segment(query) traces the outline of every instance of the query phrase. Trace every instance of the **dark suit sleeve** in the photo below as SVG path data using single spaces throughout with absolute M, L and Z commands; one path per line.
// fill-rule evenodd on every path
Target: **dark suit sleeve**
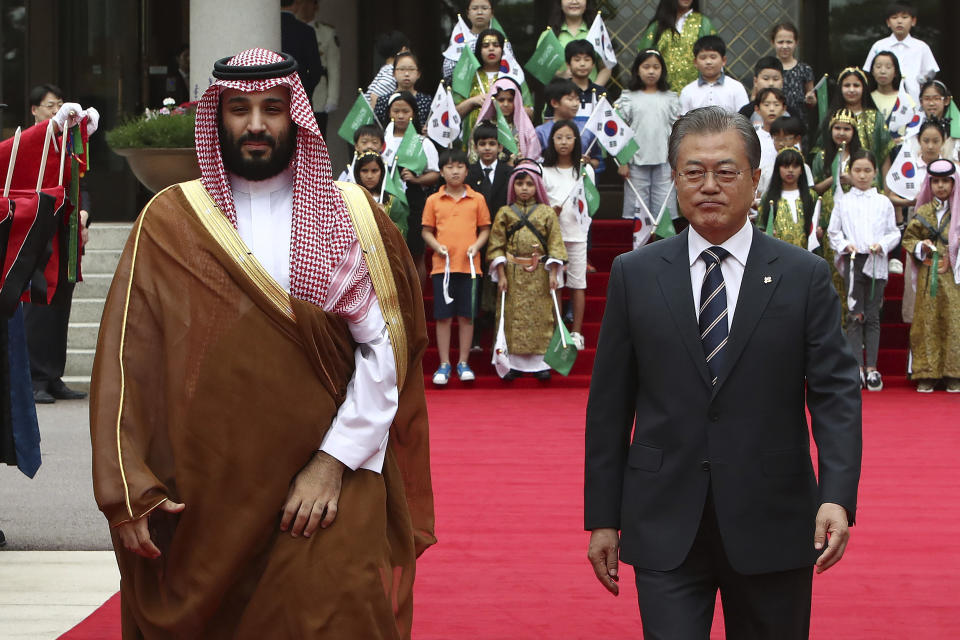
M 820 502 L 838 503 L 847 509 L 851 525 L 855 518 L 858 485 L 861 465 L 862 443 L 861 429 L 862 417 L 858 365 L 841 330 L 840 302 L 832 283 L 827 262 L 821 259 L 813 269 L 806 306 L 805 354 L 807 386 L 807 403 L 811 418 L 812 433 L 818 449 Z
M 623 271 L 623 255 L 615 259 L 611 272 L 606 305 L 597 347 L 586 415 L 585 458 L 585 493 L 584 497 L 585 529 L 620 528 L 621 496 L 630 435 L 634 423 L 637 386 L 637 364 L 631 337 Z

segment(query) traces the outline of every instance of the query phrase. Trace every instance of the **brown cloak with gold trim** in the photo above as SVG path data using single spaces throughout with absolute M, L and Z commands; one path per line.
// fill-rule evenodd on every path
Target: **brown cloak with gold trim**
M 152 561 L 128 552 L 113 535 L 122 581 L 123 638 L 409 638 L 412 621 L 412 592 L 416 557 L 433 542 L 433 507 L 421 357 L 427 341 L 419 283 L 402 237 L 369 197 L 342 185 L 395 346 L 406 343 L 397 363 L 406 362 L 397 415 L 392 426 L 382 475 L 367 470 L 345 471 L 337 518 L 332 526 L 307 539 L 279 532 L 280 512 L 292 480 L 317 449 L 344 396 L 353 368 L 355 346 L 343 319 L 287 295 L 261 267 L 197 182 L 170 187 L 156 196 L 140 215 L 127 244 L 106 302 L 95 360 L 90 406 L 94 485 L 97 502 L 113 526 L 150 513 L 150 533 L 163 555 Z M 167 498 L 187 505 L 177 516 L 155 508 Z

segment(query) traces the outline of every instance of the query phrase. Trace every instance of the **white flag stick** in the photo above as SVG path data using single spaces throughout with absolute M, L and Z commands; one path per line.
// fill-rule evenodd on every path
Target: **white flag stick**
M 659 226 L 661 220 L 664 213 L 666 209 L 672 193 L 675 188 L 675 182 L 671 182 L 671 185 L 661 207 L 657 217 L 655 221 L 655 226 Z
M 11 152 L 3 193 L 3 198 L 8 198 L 13 175 L 21 134 L 21 129 L 19 126 L 15 132 Z
M 61 143 L 59 175 L 58 182 L 59 186 L 63 186 L 63 182 L 65 162 L 65 157 L 68 133 L 68 128 L 64 126 Z
M 48 155 L 50 141 L 53 137 L 53 121 L 52 119 L 48 121 L 48 125 L 46 131 L 38 175 L 36 190 L 38 193 L 40 192 L 45 171 L 45 167 Z
M 551 288 L 551 295 L 556 314 L 558 324 L 562 326 L 562 316 L 561 316 L 557 299 L 555 290 Z M 565 333 L 561 327 L 560 335 L 563 348 L 567 348 L 567 344 L 565 340 Z
M 816 83 L 812 91 L 815 92 L 818 90 L 827 79 L 828 78 L 828 74 L 824 74 L 820 80 Z
M 628 176 L 624 181 L 630 188 L 633 192 L 645 211 L 652 221 L 654 217 L 638 191 L 634 185 L 633 185 Z M 613 160 L 616 166 L 621 166 L 618 160 L 613 156 Z

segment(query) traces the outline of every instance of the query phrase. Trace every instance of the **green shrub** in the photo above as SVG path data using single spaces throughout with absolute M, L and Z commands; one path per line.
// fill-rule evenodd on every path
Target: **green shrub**
M 106 133 L 106 140 L 109 146 L 114 149 L 131 148 L 179 148 L 195 146 L 194 130 L 195 122 L 195 114 L 192 110 L 182 114 L 158 115 L 148 118 L 144 116 L 137 118 L 129 118 L 113 129 Z

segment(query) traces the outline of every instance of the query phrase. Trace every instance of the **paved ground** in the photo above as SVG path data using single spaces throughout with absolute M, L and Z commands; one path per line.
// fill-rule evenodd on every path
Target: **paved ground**
M 91 473 L 91 450 L 89 437 L 88 400 L 76 401 L 59 401 L 52 405 L 37 406 L 41 436 L 42 464 L 36 476 L 31 481 L 14 467 L 0 465 L 0 530 L 4 531 L 8 544 L 0 553 L 0 562 L 4 553 L 19 550 L 110 550 L 111 546 L 106 520 L 97 508 L 93 496 Z

